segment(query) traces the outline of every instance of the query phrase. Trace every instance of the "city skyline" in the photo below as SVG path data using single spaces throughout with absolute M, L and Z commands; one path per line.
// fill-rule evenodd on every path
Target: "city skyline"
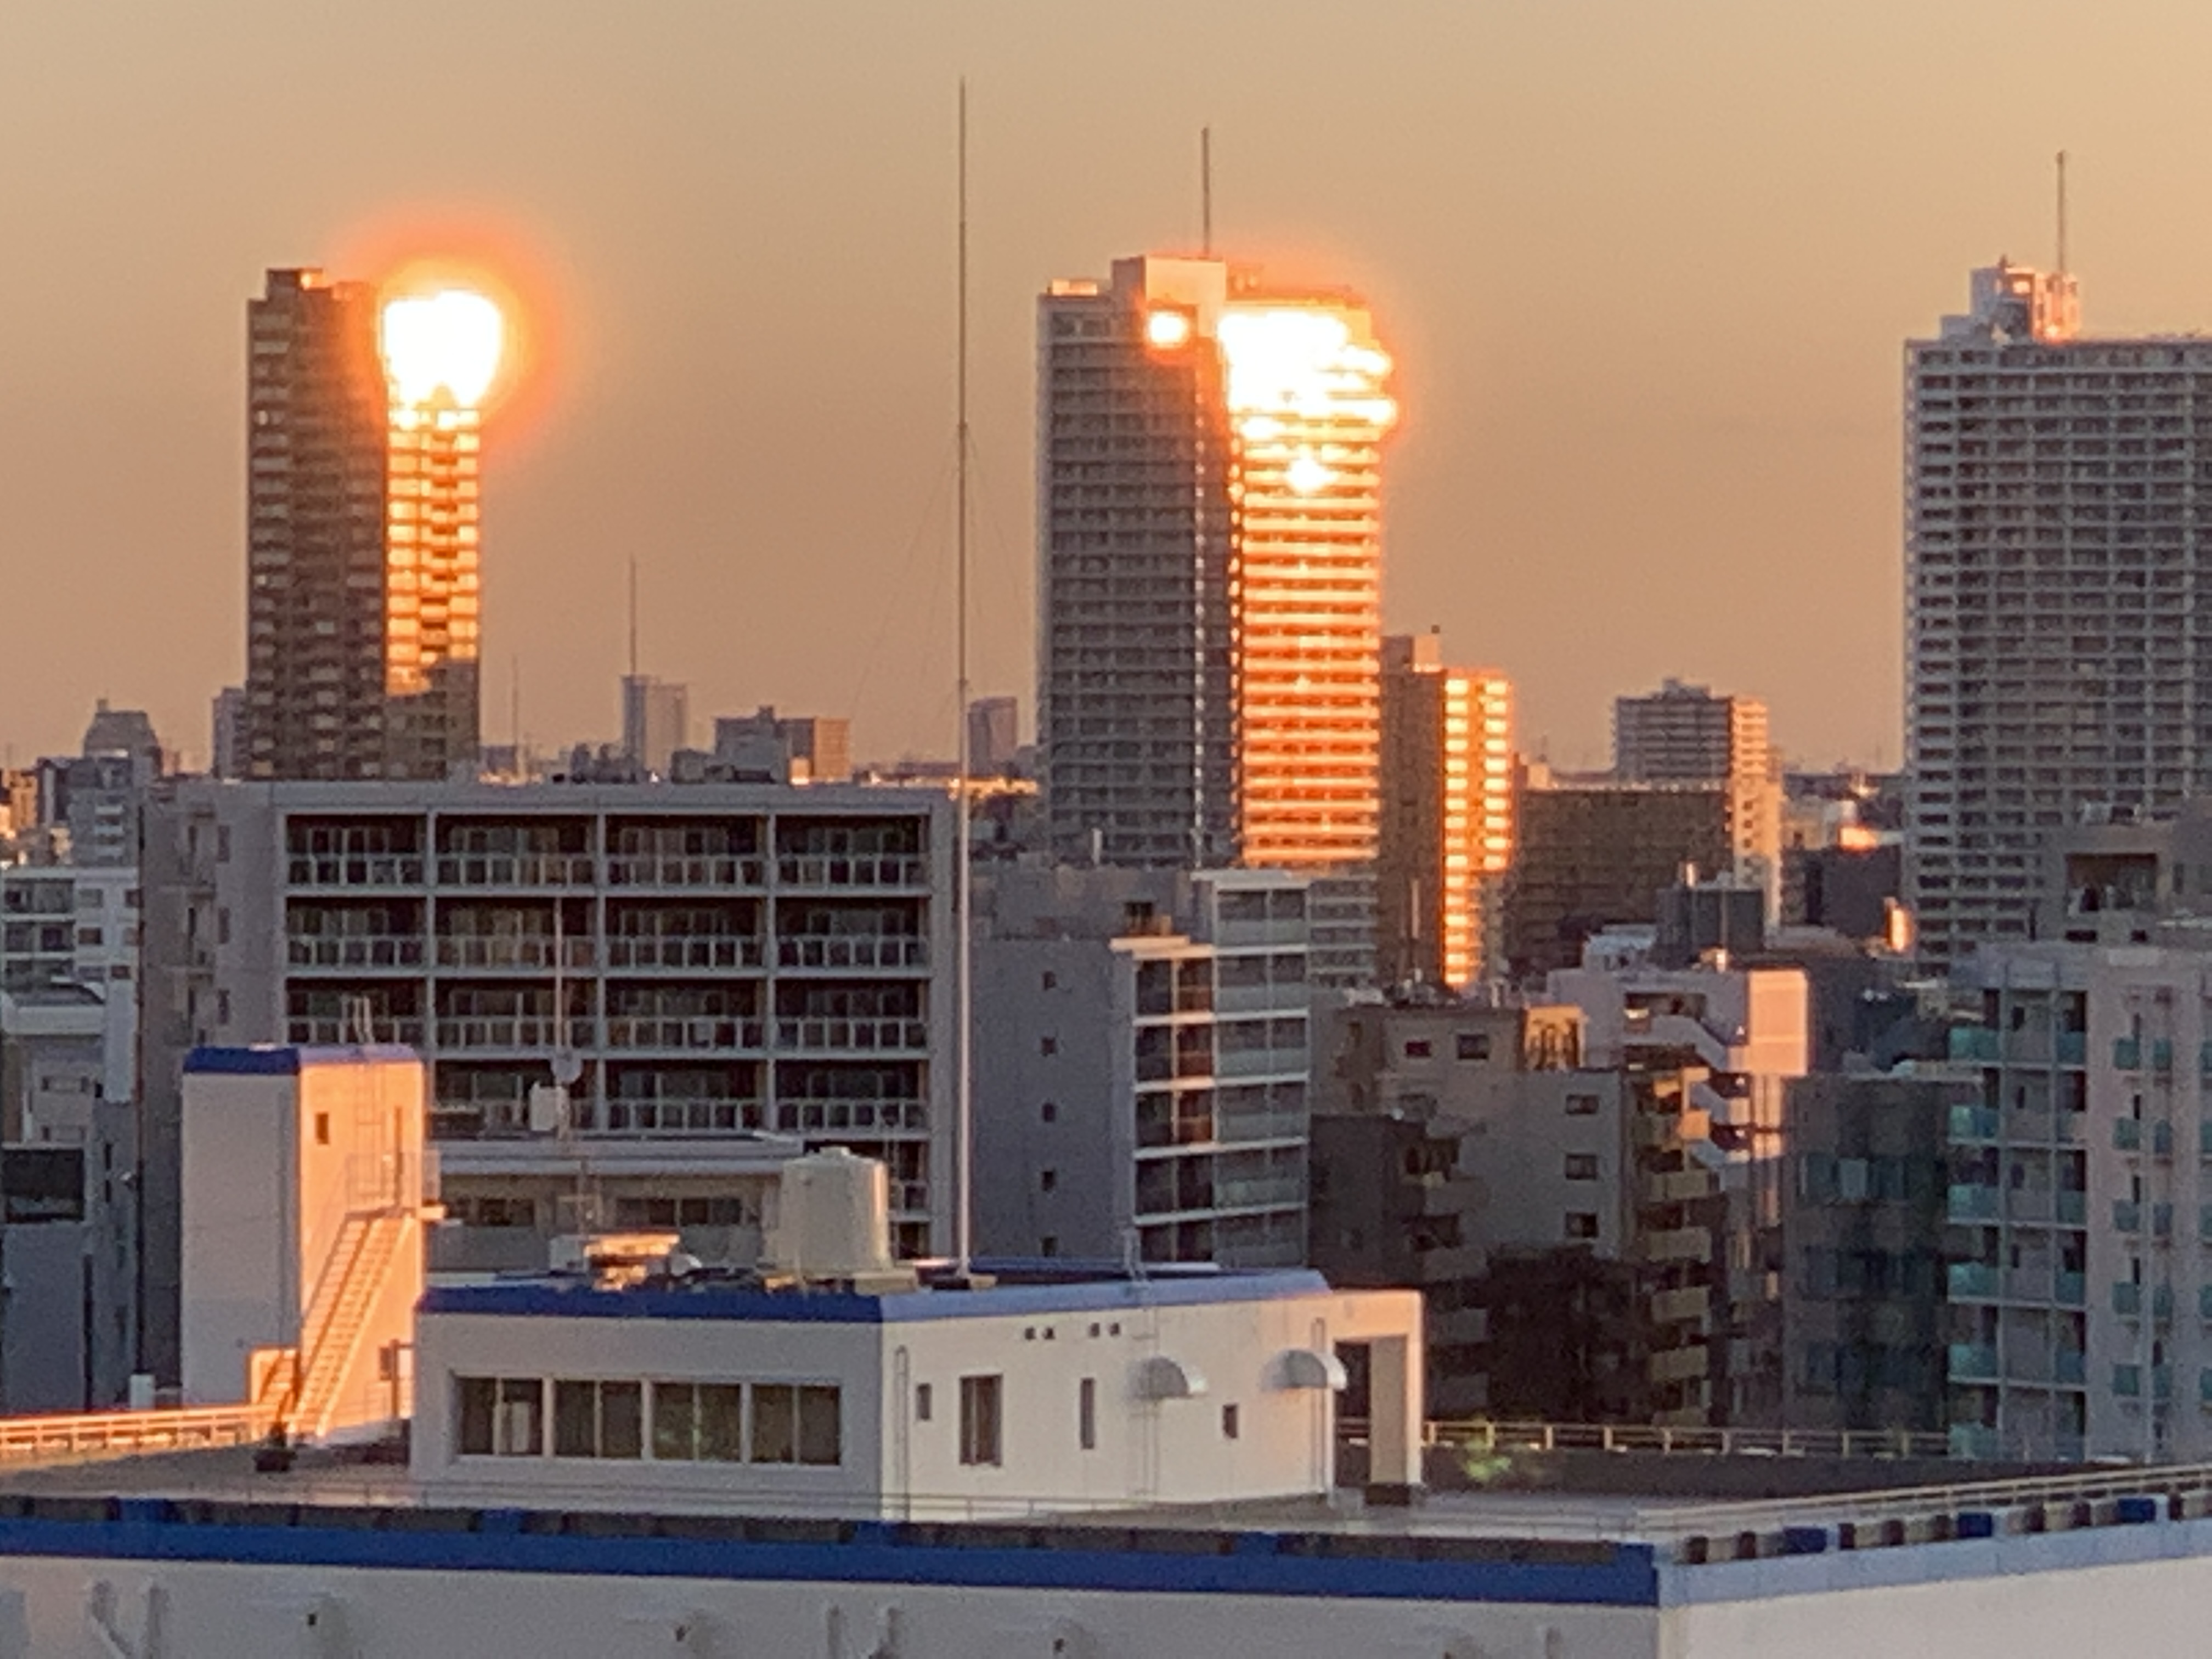
M 503 739 L 519 658 L 525 727 L 541 742 L 612 733 L 623 555 L 641 555 L 646 670 L 690 684 L 702 709 L 788 706 L 853 716 L 864 754 L 951 748 L 949 522 L 951 82 L 965 66 L 976 89 L 977 690 L 1031 693 L 1028 296 L 1054 271 L 1197 241 L 1196 129 L 1213 125 L 1220 246 L 1286 274 L 1340 276 L 1393 320 L 1407 413 L 1392 468 L 1386 628 L 1442 627 L 1468 659 L 1498 662 L 1524 687 L 1526 745 L 1568 766 L 1597 759 L 1610 695 L 1674 673 L 1760 694 L 1793 756 L 1899 763 L 1895 342 L 1925 331 L 1966 266 L 2045 252 L 2051 149 L 2076 155 L 2077 249 L 2095 281 L 2090 331 L 2187 326 L 2191 246 L 2151 205 L 2194 158 L 2147 112 L 2116 112 L 2064 85 L 2077 48 L 2023 22 L 2000 77 L 1959 73 L 1986 55 L 1988 31 L 1883 7 L 1793 29 L 1786 54 L 1755 13 L 1717 4 L 1668 24 L 1622 16 L 1592 55 L 1581 23 L 1421 8 L 1363 23 L 1363 64 L 1342 73 L 1306 45 L 1350 15 L 1324 4 L 1176 21 L 1177 53 L 1147 52 L 1158 31 L 1073 21 L 1015 29 L 996 7 L 954 8 L 935 27 L 856 6 L 802 22 L 677 9 L 653 34 L 562 6 L 544 36 L 516 37 L 484 12 L 398 7 L 388 24 L 307 22 L 247 3 L 242 39 L 217 47 L 165 19 L 122 39 L 65 15 L 13 21 L 1 181 L 21 204 L 17 305 L 0 330 L 17 391 L 0 484 L 46 578 L 18 598 L 26 628 L 56 647 L 0 671 L 18 756 L 60 747 L 94 695 L 147 707 L 185 748 L 204 752 L 206 699 L 242 666 L 243 494 L 235 301 L 266 264 L 359 269 L 358 250 L 453 227 L 512 244 L 558 331 L 549 392 L 488 478 L 487 737 Z M 2092 49 L 2159 81 L 2204 21 L 2181 13 L 2109 27 Z M 313 117 L 323 131 L 374 131 L 374 143 L 318 143 L 313 163 L 248 168 L 258 133 Z M 859 592 L 834 659 L 783 624 Z M 1877 248 L 1847 282 L 1804 282 L 1806 247 Z M 850 439 L 878 459 L 875 487 L 839 494 L 823 472 Z M 154 488 L 102 496 L 86 459 L 121 450 Z M 1105 119 L 1129 140 L 1079 192 L 1064 187 Z M 1902 133 L 1873 130 L 1875 118 L 1945 85 L 1949 100 Z M 1843 118 L 1851 65 L 1887 67 L 1869 115 Z M 1715 593 L 1733 595 L 1755 627 L 1698 632 Z M 1788 637 L 1812 584 L 1823 589 L 1820 638 Z M 1770 155 L 1743 159 L 1728 133 L 1765 123 Z M 1317 135 L 1298 112 L 1326 89 L 1339 116 Z M 428 116 L 472 106 L 465 144 Z M 1085 60 L 1050 99 L 1036 71 Z M 436 18 L 436 62 L 407 47 Z M 1637 154 L 1604 141 L 1641 117 Z M 1573 128 L 1578 100 L 1610 118 Z M 1577 488 L 1593 465 L 1618 487 Z

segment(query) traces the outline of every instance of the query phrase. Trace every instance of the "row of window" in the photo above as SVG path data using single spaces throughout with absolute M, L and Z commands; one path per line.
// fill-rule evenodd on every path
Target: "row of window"
M 465 1455 L 832 1466 L 842 1462 L 842 1395 L 836 1385 L 780 1382 L 697 1382 L 456 1376 L 456 1453 Z

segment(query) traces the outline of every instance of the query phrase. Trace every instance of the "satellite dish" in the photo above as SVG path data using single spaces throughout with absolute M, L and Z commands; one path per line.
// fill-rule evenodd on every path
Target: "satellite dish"
M 551 1060 L 551 1070 L 556 1084 L 564 1090 L 574 1085 L 582 1076 L 582 1063 L 575 1052 L 563 1048 L 556 1051 Z

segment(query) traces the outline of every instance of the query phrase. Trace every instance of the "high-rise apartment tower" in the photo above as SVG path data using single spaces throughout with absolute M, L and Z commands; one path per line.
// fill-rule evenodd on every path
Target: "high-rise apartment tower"
M 1961 961 L 1978 941 L 2026 938 L 2039 849 L 2050 834 L 2091 809 L 2160 813 L 2212 785 L 2212 608 L 2199 597 L 2212 570 L 2212 516 L 2201 487 L 2212 458 L 2212 341 L 2198 337 L 2080 338 L 2075 279 L 2002 263 L 1973 273 L 1970 314 L 1944 319 L 1938 337 L 1910 343 L 1906 356 L 1907 709 L 1911 836 L 1907 880 L 1923 959 L 1938 967 Z
M 248 653 L 243 769 L 253 778 L 443 778 L 457 768 L 473 775 L 478 740 L 478 383 L 457 386 L 419 372 L 448 348 L 451 304 L 474 297 L 451 294 L 385 304 L 372 284 L 331 281 L 315 269 L 270 270 L 263 297 L 249 304 Z

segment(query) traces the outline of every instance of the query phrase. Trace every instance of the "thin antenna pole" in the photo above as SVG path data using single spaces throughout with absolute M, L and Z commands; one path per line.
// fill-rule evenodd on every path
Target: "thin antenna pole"
M 957 1270 L 963 1279 L 971 1271 L 973 1250 L 972 901 L 969 779 L 971 763 L 967 714 L 970 699 L 969 652 L 969 505 L 968 91 L 964 76 L 958 88 L 958 153 L 956 577 L 957 747 L 955 869 L 957 946 L 956 1073 L 957 1147 L 956 1238 Z
M 638 597 L 638 561 L 634 552 L 629 560 L 628 578 L 628 652 L 629 674 L 634 679 L 638 676 L 639 669 Z
M 2061 275 L 2069 271 L 2067 168 L 2068 155 L 2063 149 L 2056 155 L 2057 223 L 2057 270 Z
M 1212 253 L 1212 190 L 1210 126 L 1201 128 L 1200 138 L 1201 205 L 1201 255 L 1210 259 Z
M 522 689 L 520 659 L 518 652 L 512 655 L 510 690 L 510 738 L 514 748 L 516 774 L 520 775 L 524 772 L 521 714 Z

